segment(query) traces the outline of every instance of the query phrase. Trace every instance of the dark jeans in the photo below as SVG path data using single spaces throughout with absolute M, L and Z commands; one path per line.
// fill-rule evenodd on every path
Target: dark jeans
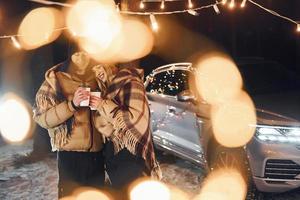
M 132 154 L 125 148 L 123 149 L 114 156 L 114 148 L 112 143 L 108 142 L 105 146 L 105 150 L 104 150 L 106 170 L 107 173 L 111 182 L 111 186 L 114 191 L 115 199 L 121 200 L 128 199 L 127 188 L 133 181 L 139 178 L 149 175 L 149 173 L 146 167 L 144 159 L 140 157 L 136 156 Z
M 103 152 L 74 152 L 62 151 L 57 153 L 58 167 L 59 176 L 58 189 L 58 194 L 59 198 L 61 198 L 70 195 L 73 191 L 79 187 L 91 187 L 95 188 L 100 189 L 104 186 L 105 173 L 104 172 L 104 161 Z

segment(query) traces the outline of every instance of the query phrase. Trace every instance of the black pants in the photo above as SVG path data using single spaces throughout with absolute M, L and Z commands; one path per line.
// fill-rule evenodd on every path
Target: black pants
M 105 173 L 104 172 L 104 161 L 103 152 L 72 152 L 62 151 L 57 153 L 58 167 L 59 176 L 58 189 L 58 194 L 59 198 L 61 198 L 70 195 L 73 191 L 79 187 L 92 187 L 100 189 L 104 186 Z
M 144 159 L 140 157 L 134 155 L 129 152 L 126 148 L 122 150 L 115 155 L 114 154 L 114 148 L 112 143 L 108 142 L 105 146 L 104 153 L 105 157 L 105 161 L 106 171 L 109 177 L 115 198 L 119 200 L 127 199 L 127 187 L 135 180 L 139 178 L 144 176 L 149 175 L 149 173 L 146 167 Z

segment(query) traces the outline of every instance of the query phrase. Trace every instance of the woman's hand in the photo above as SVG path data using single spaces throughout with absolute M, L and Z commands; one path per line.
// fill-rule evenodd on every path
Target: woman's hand
M 93 108 L 95 111 L 102 102 L 104 100 L 102 98 L 97 96 L 91 95 L 90 100 L 90 106 L 92 110 Z
M 85 88 L 80 87 L 75 91 L 74 95 L 73 100 L 72 99 L 74 105 L 77 107 L 81 106 L 80 105 L 80 102 L 86 100 L 88 100 L 90 95 L 90 92 L 85 90 Z

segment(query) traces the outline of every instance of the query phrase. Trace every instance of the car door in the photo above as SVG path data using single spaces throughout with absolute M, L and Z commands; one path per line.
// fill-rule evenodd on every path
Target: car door
M 181 157 L 201 165 L 205 162 L 204 160 L 203 151 L 200 143 L 201 123 L 201 119 L 197 118 L 195 105 L 190 101 L 181 102 L 177 100 L 177 95 L 182 92 L 189 90 L 189 77 L 193 74 L 188 70 L 178 69 L 174 68 L 167 69 L 155 74 L 148 83 L 146 87 L 150 104 L 152 119 L 153 136 L 155 144 L 157 147 L 168 151 Z

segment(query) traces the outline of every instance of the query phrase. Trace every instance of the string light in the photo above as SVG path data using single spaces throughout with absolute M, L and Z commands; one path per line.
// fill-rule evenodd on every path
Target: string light
M 43 4 L 48 5 L 56 5 L 66 7 L 72 7 L 72 5 L 71 4 L 63 3 L 56 2 L 44 0 L 27 0 L 29 1 Z
M 215 12 L 218 14 L 220 14 L 220 11 L 216 3 L 213 7 Z
M 139 5 L 141 9 L 144 9 L 145 7 L 144 1 L 142 0 L 141 0 L 140 5 Z
M 229 3 L 229 8 L 232 9 L 235 7 L 235 0 L 231 0 L 230 5 Z
M 249 3 L 251 3 L 261 9 L 275 16 L 290 22 L 296 24 L 298 27 L 299 23 L 298 22 L 288 17 L 281 15 L 275 11 L 269 9 L 264 7 L 261 5 L 252 0 L 248 0 Z
M 150 18 L 153 30 L 158 30 L 158 25 L 154 16 L 155 13 L 155 15 L 166 15 L 184 13 L 188 13 L 195 16 L 199 15 L 200 14 L 196 11 L 199 11 L 203 9 L 207 9 L 212 7 L 215 9 L 218 4 L 225 4 L 229 1 L 225 0 L 217 0 L 216 3 L 203 6 L 191 9 L 178 10 L 165 12 L 142 12 L 124 11 L 120 10 L 119 6 L 117 6 L 116 10 L 120 12 L 121 14 L 134 15 L 146 15 L 151 17 Z M 290 18 L 280 14 L 270 9 L 266 8 L 253 0 L 243 0 L 241 4 L 241 7 L 245 6 L 247 2 L 252 4 L 256 6 L 262 10 L 272 15 L 287 21 L 296 25 L 296 31 L 300 33 L 300 26 L 299 22 Z M 56 5 L 66 7 L 72 7 L 72 5 L 70 4 L 44 0 L 26 0 L 29 1 L 34 2 L 46 5 Z M 0 39 L 11 39 L 15 46 L 17 46 L 18 42 L 16 38 L 17 37 L 22 37 L 22 35 L 0 35 Z M 231 0 L 229 7 L 235 7 L 235 0 Z M 141 0 L 140 5 L 141 8 L 145 8 L 144 0 Z M 64 28 L 60 28 L 53 31 L 59 30 L 63 30 L 67 29 L 65 26 Z M 192 2 L 193 1 L 189 0 L 189 4 L 193 6 Z M 74 37 L 78 34 L 74 33 Z M 153 16 L 152 18 L 151 16 L 152 14 Z
M 13 37 L 10 37 L 13 44 L 17 49 L 21 49 L 21 45 L 20 44 L 17 40 L 15 36 L 11 36 Z
M 188 8 L 193 8 L 194 4 L 193 6 L 192 0 L 188 0 Z
M 150 14 L 150 18 L 151 24 L 153 31 L 157 32 L 159 27 L 158 28 L 158 24 L 154 14 Z
M 200 14 L 194 10 L 190 9 L 189 11 L 188 9 L 188 13 L 194 16 L 198 16 Z
M 241 4 L 241 8 L 244 8 L 246 4 L 246 1 L 248 0 L 243 0 Z
M 162 0 L 161 3 L 161 4 L 160 8 L 163 9 L 165 8 L 165 0 Z

